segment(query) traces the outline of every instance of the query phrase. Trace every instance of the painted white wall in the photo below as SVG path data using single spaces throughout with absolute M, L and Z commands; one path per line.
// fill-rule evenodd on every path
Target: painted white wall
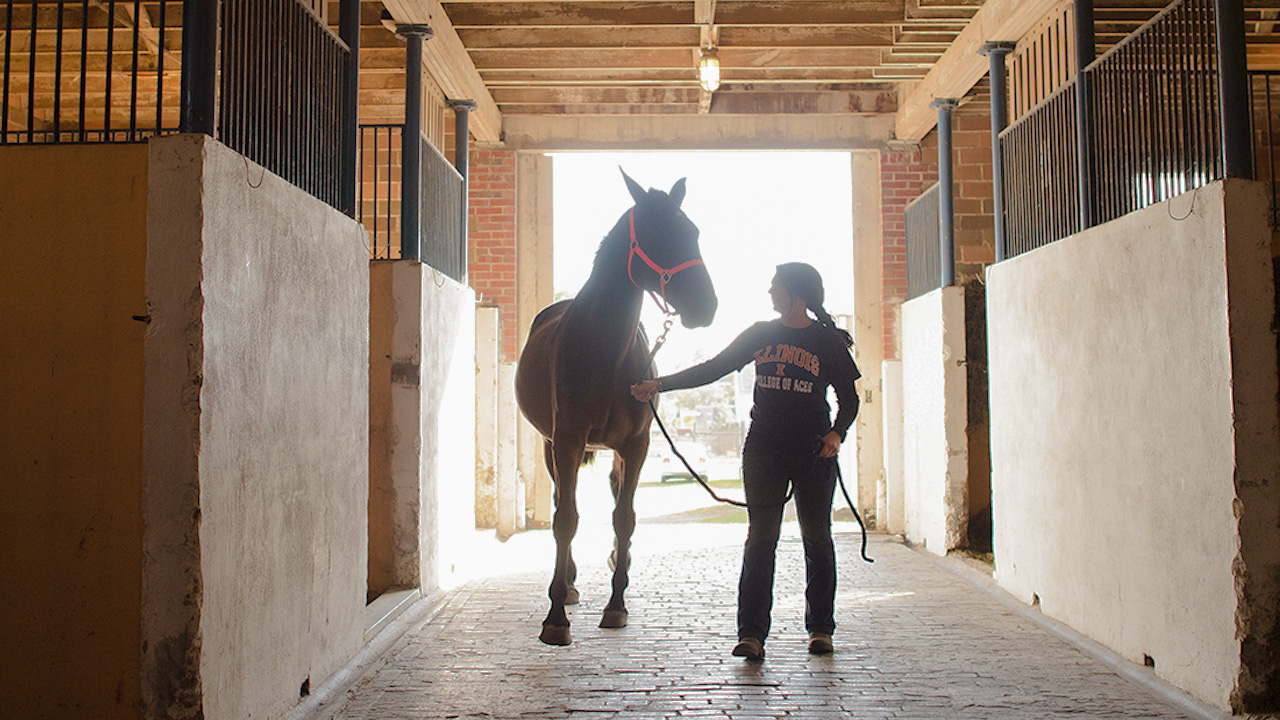
M 1269 582 L 1273 598 L 1277 579 L 1277 476 L 1276 355 L 1271 325 L 1273 296 L 1265 190 L 1259 183 L 1216 183 L 991 267 L 987 277 L 989 330 L 995 577 L 1002 586 L 1027 603 L 1038 597 L 1041 609 L 1136 662 L 1152 657 L 1157 675 L 1222 708 L 1227 708 L 1242 658 L 1236 623 L 1241 604 L 1236 584 Z
M 498 524 L 496 511 L 497 495 L 499 439 L 499 394 L 500 324 L 499 307 L 476 307 L 476 426 L 475 430 L 476 462 L 475 474 L 476 484 L 475 506 L 476 528 L 496 528 Z
M 882 263 L 883 243 L 881 207 L 882 192 L 879 150 L 850 152 L 854 310 L 852 334 L 855 340 L 854 357 L 863 376 L 857 384 L 862 403 L 850 436 L 855 442 L 857 489 L 856 501 L 864 511 L 873 508 L 875 517 L 869 518 L 871 527 L 884 529 L 886 524 L 879 499 L 886 491 L 885 460 L 882 454 L 885 447 L 880 369 L 883 358 Z
M 148 330 L 145 510 L 148 531 L 144 588 L 144 717 L 157 717 L 199 706 L 210 720 L 283 716 L 297 701 L 304 682 L 315 688 L 359 650 L 363 641 L 367 549 L 368 443 L 368 272 L 365 233 L 359 224 L 206 136 L 182 135 L 151 140 L 147 274 L 148 303 L 153 320 Z
M 517 532 L 526 529 L 526 492 L 518 467 L 518 424 L 524 420 L 518 410 L 514 386 L 516 370 L 516 363 L 502 363 L 498 369 L 498 439 L 496 490 L 497 524 L 497 537 L 504 541 Z
M 963 544 L 967 529 L 967 388 L 965 360 L 964 288 L 946 286 L 902 304 L 903 502 L 906 539 L 941 555 Z
M 397 491 L 396 514 L 403 517 L 404 527 L 417 530 L 405 533 L 405 542 L 416 542 L 419 584 L 424 594 L 454 585 L 464 569 L 468 541 L 475 531 L 476 319 L 474 291 L 426 265 L 410 261 L 396 262 L 392 282 L 396 311 L 393 333 L 393 434 L 392 465 Z
M 895 534 L 905 534 L 904 504 L 903 500 L 904 484 L 903 372 L 901 360 L 887 360 L 882 362 L 881 382 L 882 408 L 884 475 L 883 491 L 877 497 L 879 517 L 886 531 Z

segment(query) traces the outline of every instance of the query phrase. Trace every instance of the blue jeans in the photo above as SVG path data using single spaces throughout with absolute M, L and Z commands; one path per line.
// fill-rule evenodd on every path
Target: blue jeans
M 836 586 L 835 552 L 831 532 L 831 511 L 836 478 L 835 458 L 824 459 L 806 450 L 781 451 L 748 443 L 743 454 L 743 480 L 749 520 L 738 593 L 738 638 L 754 637 L 765 641 L 770 631 L 776 545 L 779 539 L 788 482 L 794 487 L 794 498 L 803 544 L 806 572 L 805 628 L 810 632 L 831 633 L 834 629 L 834 602 Z

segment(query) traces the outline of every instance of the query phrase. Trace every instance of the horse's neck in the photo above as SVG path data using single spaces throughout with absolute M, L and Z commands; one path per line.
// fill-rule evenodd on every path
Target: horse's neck
M 626 269 L 626 255 L 624 251 L 620 257 L 606 257 L 594 267 L 590 277 L 574 300 L 569 311 L 570 316 L 582 323 L 600 343 L 610 346 L 625 346 L 633 340 L 640 316 L 643 296 L 641 291 L 629 279 Z

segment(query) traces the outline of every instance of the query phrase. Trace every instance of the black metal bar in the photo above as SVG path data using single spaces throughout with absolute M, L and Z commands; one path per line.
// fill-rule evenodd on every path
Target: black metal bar
M 1005 238 L 1006 220 L 1004 208 L 1003 165 L 1003 156 L 999 136 L 1008 124 L 1008 102 L 1006 57 L 1017 45 L 1013 42 L 988 42 L 981 48 L 981 53 L 988 56 L 989 66 L 992 161 L 995 260 L 999 262 L 1005 259 Z
M 165 40 L 167 0 L 159 0 L 158 7 L 158 33 L 157 42 L 158 46 L 157 59 L 156 121 L 156 134 L 160 134 L 165 130 L 163 112 L 165 57 L 167 53 L 167 48 Z
M 220 0 L 184 0 L 183 24 L 183 53 L 181 103 L 181 132 L 215 135 L 215 119 L 218 73 L 218 47 L 217 43 Z
M 1222 135 L 1222 161 L 1226 177 L 1253 179 L 1253 172 L 1249 136 L 1248 107 L 1248 84 L 1243 0 L 1214 0 L 1218 70 L 1219 119 Z
M 109 142 L 112 123 L 111 113 L 113 108 L 112 85 L 112 75 L 114 60 L 115 0 L 108 0 L 107 13 L 106 59 L 104 71 L 105 90 L 103 135 L 105 141 Z
M 82 143 L 87 141 L 86 114 L 87 76 L 87 55 L 89 20 L 90 11 L 89 0 L 83 0 L 82 5 L 81 41 L 80 56 L 80 84 L 78 110 L 79 139 Z
M 1096 45 L 1093 0 L 1073 0 L 1073 8 L 1075 39 L 1075 54 L 1077 71 L 1076 100 L 1077 185 L 1079 197 L 1080 224 L 1082 228 L 1092 227 L 1095 223 L 1093 176 L 1095 146 L 1093 134 L 1088 66 L 1093 62 L 1096 54 Z
M 359 101 L 360 0 L 339 0 L 339 37 L 347 45 L 348 51 L 343 70 L 341 144 L 342 158 L 338 209 L 354 216 L 356 191 L 356 138 L 358 130 Z
M 954 285 L 955 275 L 954 246 L 954 203 L 951 112 L 959 105 L 956 99 L 938 98 L 930 104 L 938 110 L 938 182 L 940 187 L 938 220 L 939 232 L 940 282 L 943 287 Z
M 55 69 L 54 77 L 53 124 L 54 142 L 61 142 L 61 95 L 63 40 L 64 26 L 64 0 L 58 0 L 56 11 Z M 34 66 L 35 54 L 35 48 L 33 47 L 32 62 Z
M 133 6 L 132 59 L 130 108 L 129 138 L 131 142 L 136 141 L 137 133 L 138 83 L 140 31 L 140 15 L 143 10 L 140 0 L 134 0 Z
M 6 5 L 5 36 L 4 44 L 3 79 L 2 104 L 0 104 L 0 144 L 7 144 L 9 135 L 9 124 L 11 49 L 13 30 L 13 3 L 9 1 Z
M 403 259 L 421 260 L 421 204 L 420 181 L 422 168 L 421 149 L 422 117 L 421 111 L 422 97 L 422 54 L 424 41 L 433 36 L 433 32 L 427 25 L 399 25 L 396 30 L 398 35 L 406 40 L 406 83 L 405 122 L 402 134 L 401 237 L 401 255 Z
M 34 143 L 34 112 L 35 102 L 34 98 L 35 86 L 35 67 L 37 40 L 37 23 L 38 8 L 36 0 L 33 0 L 31 6 L 30 33 L 30 50 L 28 62 L 28 88 L 27 111 L 27 143 Z
M 468 233 L 469 215 L 469 115 L 478 105 L 473 99 L 458 99 L 449 101 L 449 105 L 455 112 L 455 167 L 462 179 L 459 224 L 459 265 L 462 275 L 456 279 L 464 283 L 468 266 L 468 253 L 469 237 Z

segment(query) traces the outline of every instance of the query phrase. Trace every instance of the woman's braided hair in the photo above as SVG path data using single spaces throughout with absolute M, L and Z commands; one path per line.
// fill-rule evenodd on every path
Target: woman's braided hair
M 836 325 L 834 320 L 823 306 L 825 295 L 823 283 L 820 273 L 812 266 L 805 263 L 794 262 L 777 265 L 777 280 L 793 295 L 804 300 L 808 309 L 814 313 L 820 325 L 838 334 L 846 347 L 852 347 L 853 340 L 849 333 Z

